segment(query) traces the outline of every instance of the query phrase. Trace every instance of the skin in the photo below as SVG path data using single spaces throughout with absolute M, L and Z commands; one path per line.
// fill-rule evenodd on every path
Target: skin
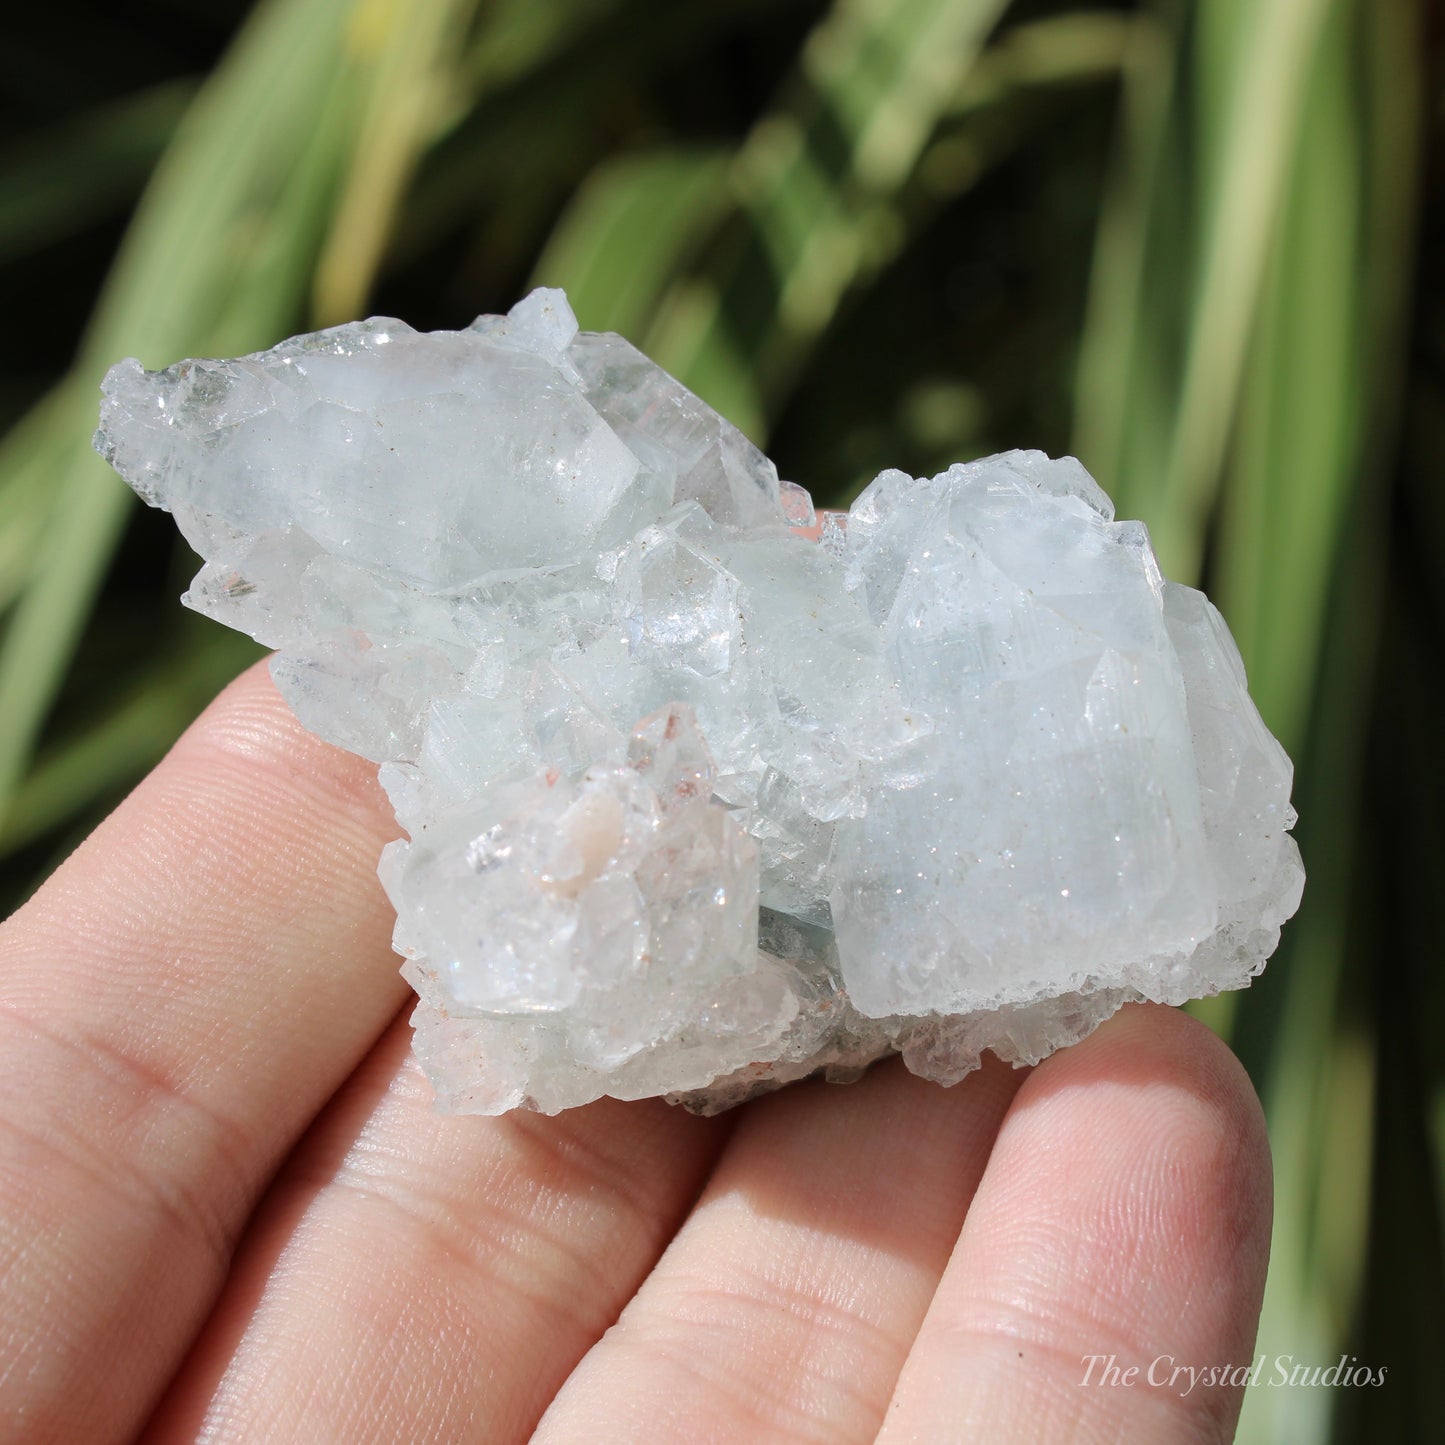
M 0 931 L 0 1438 L 33 1441 L 351 1441 L 946 1442 L 958 1440 L 1205 1441 L 1231 1438 L 1240 1388 L 1149 1384 L 1144 1373 L 1162 1355 L 1188 1365 L 1250 1362 L 1265 1272 L 1271 1205 L 1269 1155 L 1259 1105 L 1242 1069 L 1214 1035 L 1177 1011 L 1138 1005 L 1029 1072 L 991 1064 L 948 1091 L 886 1063 L 849 1088 L 808 1082 L 710 1121 L 652 1102 L 605 1101 L 555 1117 L 440 1118 L 408 1051 L 405 1002 L 374 862 L 396 829 L 370 767 L 301 731 L 262 670 L 226 691 L 141 786 Z M 1090 1355 L 1140 1367 L 1133 1384 L 1082 1384 Z

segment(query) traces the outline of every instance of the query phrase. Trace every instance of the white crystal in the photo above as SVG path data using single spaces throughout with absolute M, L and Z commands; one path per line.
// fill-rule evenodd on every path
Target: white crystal
M 1183 1000 L 1246 984 L 1271 952 L 1302 891 L 1287 757 L 1258 719 L 1228 629 L 1202 594 L 1162 580 L 1141 524 L 1114 522 L 1111 502 L 1077 461 L 1018 451 L 921 479 L 884 471 L 843 518 L 823 514 L 737 431 L 620 337 L 579 332 L 562 292 L 542 291 L 464 331 L 423 335 L 385 318 L 340 327 L 231 362 L 189 361 L 151 375 L 129 360 L 108 374 L 97 446 L 144 498 L 168 509 L 206 562 L 185 601 L 273 647 L 276 682 L 310 729 L 377 762 L 405 834 L 381 861 L 407 977 L 419 993 L 415 1044 L 445 1108 L 486 1113 L 662 1094 L 711 1110 L 814 1071 L 843 1080 L 895 1049 L 917 1073 L 953 1083 L 988 1049 L 1023 1063 L 1079 1038 L 1129 999 Z

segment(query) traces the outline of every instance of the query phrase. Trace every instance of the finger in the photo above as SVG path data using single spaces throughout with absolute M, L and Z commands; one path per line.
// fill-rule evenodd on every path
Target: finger
M 655 1099 L 629 1105 L 607 1100 L 551 1118 L 519 1112 L 501 1119 L 439 1117 L 432 1111 L 431 1092 L 408 1053 L 410 1031 L 402 1020 L 355 1075 L 285 1167 L 246 1236 L 230 1285 L 146 1437 L 151 1440 L 522 1442 L 576 1361 L 612 1321 L 660 1254 L 727 1132 L 726 1121 L 698 1119 Z
M 897 1062 L 880 1066 L 847 1090 L 815 1082 L 760 1102 L 739 1125 L 700 1203 L 620 1321 L 592 1350 L 546 1414 L 535 1438 L 540 1445 L 617 1440 L 668 1442 L 870 1441 L 953 1243 L 1018 1075 L 996 1063 L 948 1092 L 907 1074 Z
M 391 915 L 374 875 L 378 851 L 396 829 L 369 766 L 305 734 L 281 702 L 264 671 L 254 670 L 225 692 L 156 770 L 0 932 L 0 1417 L 25 1422 L 28 1438 L 126 1438 L 146 1412 L 206 1313 L 258 1191 L 290 1144 L 396 1011 L 404 995 L 388 945 Z
M 1186 1368 L 1250 1362 L 1264 1282 L 1271 1209 L 1270 1164 L 1261 1111 L 1245 1072 L 1216 1036 L 1183 1014 L 1152 1005 L 1127 1009 L 1089 1039 L 1039 1065 L 1012 1104 L 958 1244 L 901 1377 L 879 1440 L 884 1445 L 996 1438 L 1002 1440 L 1195 1441 L 1231 1438 L 1243 1391 L 1239 1383 L 1149 1384 L 1148 1369 L 1157 1360 Z M 1106 1375 L 1111 1356 L 1120 1374 Z

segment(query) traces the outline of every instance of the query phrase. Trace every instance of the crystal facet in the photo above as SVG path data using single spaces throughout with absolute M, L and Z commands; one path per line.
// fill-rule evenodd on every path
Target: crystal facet
M 663 1094 L 708 1111 L 815 1071 L 843 1081 L 892 1050 L 923 1076 L 953 1083 L 987 1050 L 1026 1063 L 1078 1039 L 1130 999 L 1177 1002 L 1245 984 L 1263 965 L 1302 892 L 1287 757 L 1257 716 L 1227 627 L 1203 594 L 1162 579 L 1142 524 L 1114 521 L 1110 501 L 1077 460 L 1021 451 L 953 467 L 930 480 L 884 471 L 843 518 L 823 515 L 739 432 L 619 336 L 580 333 L 562 292 L 543 290 L 463 331 L 422 334 L 387 318 L 338 327 L 233 361 L 186 361 L 156 374 L 126 360 L 108 373 L 97 447 L 144 499 L 167 509 L 206 561 L 185 602 L 275 648 L 274 679 L 307 728 L 376 762 L 405 834 L 381 859 L 406 975 L 417 991 L 416 1045 L 444 1108 L 485 1113 Z

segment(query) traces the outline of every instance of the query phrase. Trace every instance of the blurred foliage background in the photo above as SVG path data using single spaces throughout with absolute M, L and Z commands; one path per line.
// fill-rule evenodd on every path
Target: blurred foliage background
M 1261 1442 L 1439 1439 L 1434 1377 L 1445 1352 L 1445 986 L 1435 925 L 1445 859 L 1440 718 L 1445 707 L 1445 287 L 1445 120 L 1439 12 L 1422 0 L 457 0 L 142 0 L 126 6 L 63 0 L 5 24 L 0 164 L 0 284 L 10 341 L 0 362 L 0 900 L 13 907 L 146 768 L 254 648 L 175 605 L 195 565 L 163 516 L 145 512 L 89 450 L 101 374 L 125 354 L 155 365 L 264 347 L 295 331 L 377 312 L 445 328 L 509 306 L 533 282 L 567 286 L 584 327 L 621 330 L 744 427 L 823 502 L 843 503 L 884 464 L 921 472 L 1012 445 L 1075 452 L 1153 536 L 1168 573 L 1207 585 L 1238 636 L 1263 714 L 1293 754 L 1309 888 L 1280 953 L 1254 989 L 1200 1008 L 1244 1057 L 1267 1104 L 1277 1168 L 1277 1227 L 1259 1351 L 1319 1365 L 1346 1355 L 1389 1373 L 1382 1389 L 1254 1389 L 1239 1438 Z

